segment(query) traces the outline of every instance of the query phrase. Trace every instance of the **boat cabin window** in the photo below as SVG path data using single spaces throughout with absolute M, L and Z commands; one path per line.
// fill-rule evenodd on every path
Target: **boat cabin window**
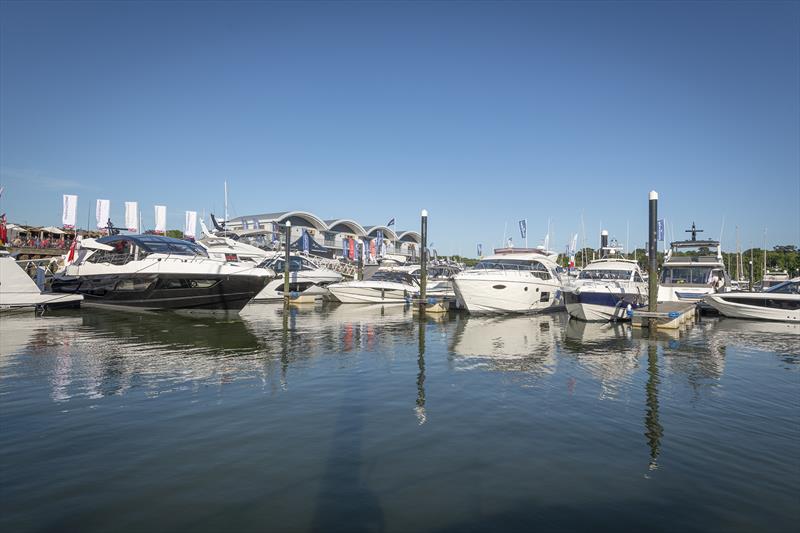
M 639 273 L 639 272 L 634 272 L 634 282 L 645 282 Z
M 195 256 L 208 257 L 206 250 L 198 244 L 177 239 L 167 239 L 143 236 L 145 237 L 136 237 L 142 246 L 143 250 L 149 253 Z M 107 242 L 105 243 L 113 246 L 114 242 Z
M 303 270 L 310 270 L 314 268 L 308 261 L 300 257 L 294 256 L 290 256 L 289 263 L 289 272 L 297 272 Z M 285 258 L 279 257 L 266 264 L 277 273 L 285 272 Z
M 616 280 L 627 281 L 631 279 L 632 270 L 593 269 L 587 269 L 582 271 L 581 271 L 578 277 L 579 279 L 596 280 Z M 638 281 L 642 281 L 640 277 Z
M 800 282 L 796 281 L 785 281 L 766 290 L 765 292 L 777 294 L 800 294 Z
M 705 285 L 709 283 L 712 267 L 690 266 L 685 267 L 668 267 L 663 269 L 661 276 L 661 283 L 668 284 L 682 284 Z

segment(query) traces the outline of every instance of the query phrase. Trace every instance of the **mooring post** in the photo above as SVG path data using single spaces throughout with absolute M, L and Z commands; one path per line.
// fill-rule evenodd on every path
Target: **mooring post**
M 428 213 L 426 209 L 421 210 L 421 246 L 420 255 L 421 259 L 420 292 L 420 312 L 424 314 L 426 303 L 427 262 L 427 225 Z
M 289 287 L 290 285 L 290 254 L 291 232 L 291 222 L 287 220 L 285 227 L 285 251 L 284 274 L 284 302 L 288 304 L 290 297 Z
M 648 274 L 649 278 L 648 295 L 648 311 L 653 312 L 657 311 L 658 280 L 657 261 L 657 215 L 658 193 L 655 191 L 650 191 L 649 196 L 649 231 L 648 254 Z M 656 326 L 656 319 L 652 317 L 648 319 L 651 332 Z

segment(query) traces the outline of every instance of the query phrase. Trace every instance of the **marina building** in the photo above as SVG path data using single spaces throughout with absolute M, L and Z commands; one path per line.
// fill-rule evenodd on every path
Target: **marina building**
M 282 228 L 287 222 L 291 222 L 291 243 L 302 238 L 305 232 L 317 247 L 325 248 L 333 257 L 343 255 L 343 249 L 350 241 L 363 242 L 368 250 L 373 246 L 379 250 L 382 243 L 384 253 L 403 255 L 410 258 L 418 257 L 422 236 L 416 231 L 397 231 L 390 226 L 382 225 L 365 226 L 350 218 L 343 218 L 324 220 L 309 211 L 285 211 L 250 215 L 232 218 L 227 222 L 226 227 L 242 237 L 261 242 L 260 244 L 283 243 L 284 239 Z

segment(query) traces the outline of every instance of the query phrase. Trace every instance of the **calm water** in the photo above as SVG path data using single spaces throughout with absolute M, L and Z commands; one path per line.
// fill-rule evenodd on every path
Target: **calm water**
M 627 326 L 577 324 L 560 315 L 483 318 L 457 314 L 419 324 L 408 308 L 352 305 L 301 308 L 284 317 L 280 306 L 264 305 L 233 317 L 195 317 L 88 310 L 40 317 L 3 317 L 0 326 L 0 525 L 3 531 L 440 531 L 564 529 L 573 530 L 790 531 L 800 520 L 800 326 L 710 318 L 682 333 L 649 340 Z

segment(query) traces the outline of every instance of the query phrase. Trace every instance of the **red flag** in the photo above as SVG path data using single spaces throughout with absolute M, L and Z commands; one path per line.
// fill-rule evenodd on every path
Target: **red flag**
M 77 240 L 77 236 L 73 240 L 69 250 L 69 255 L 68 253 L 67 261 L 68 263 L 72 263 L 74 259 Z
M 349 256 L 351 260 L 355 260 L 355 240 L 353 239 L 349 239 Z
M 6 216 L 4 212 L 0 217 L 0 243 L 7 243 L 7 235 Z

